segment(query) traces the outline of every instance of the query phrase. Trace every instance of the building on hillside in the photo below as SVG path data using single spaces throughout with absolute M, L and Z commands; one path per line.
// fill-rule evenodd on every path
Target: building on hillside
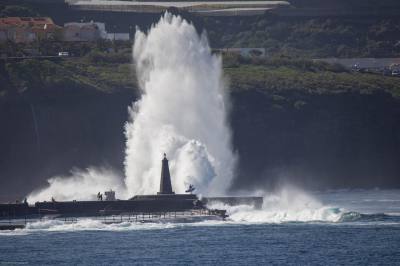
M 33 42 L 38 40 L 49 39 L 57 38 L 57 34 L 61 32 L 62 28 L 54 23 L 52 19 L 47 17 L 8 17 L 4 18 L 0 18 L 0 42 L 11 41 L 17 43 L 28 43 Z
M 220 49 L 215 49 L 213 50 L 224 54 L 235 54 L 239 55 L 243 57 L 254 58 L 262 58 L 266 56 L 266 53 L 265 48 L 218 48 Z
M 130 39 L 130 34 L 128 33 L 107 33 L 107 37 L 105 37 L 109 40 L 114 41 L 129 41 Z
M 64 41 L 72 42 L 77 41 L 81 41 L 83 42 L 88 41 L 94 41 L 107 38 L 107 34 L 104 23 L 96 22 L 72 22 L 64 24 L 64 30 L 63 37 Z

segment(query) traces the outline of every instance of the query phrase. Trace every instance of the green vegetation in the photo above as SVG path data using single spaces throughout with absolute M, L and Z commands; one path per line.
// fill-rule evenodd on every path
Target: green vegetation
M 292 90 L 296 90 L 311 94 L 333 94 L 349 92 L 355 92 L 363 94 L 369 94 L 378 91 L 385 91 L 396 97 L 400 97 L 400 85 L 399 78 L 392 77 L 388 77 L 381 75 L 370 74 L 351 72 L 338 65 L 332 65 L 320 62 L 315 62 L 308 60 L 282 59 L 261 60 L 257 62 L 242 63 L 236 66 L 226 65 L 225 72 L 230 78 L 233 90 L 246 90 L 253 89 L 262 90 L 271 93 Z
M 116 63 L 100 61 L 93 63 L 93 54 L 87 54 L 89 55 L 79 59 L 74 58 L 63 60 L 59 59 L 55 61 L 31 59 L 5 63 L 2 67 L 3 71 L 1 79 L 8 81 L 3 83 L 9 86 L 2 86 L 0 90 L 13 94 L 34 93 L 44 94 L 65 90 L 73 89 L 97 91 L 101 92 L 110 93 L 129 88 L 130 89 L 135 87 L 134 74 L 129 63 Z M 114 58 L 110 55 L 102 55 L 107 59 Z M 121 55 L 116 55 L 117 59 Z M 7 95 L 3 91 L 2 95 Z
M 80 82 L 76 75 L 64 67 L 51 61 L 43 60 L 45 61 L 31 60 L 26 60 L 16 63 L 9 63 L 5 65 L 5 71 L 12 86 L 14 88 L 20 93 L 32 90 L 44 90 L 56 88 L 80 87 L 84 87 L 85 84 Z
M 301 58 L 344 57 L 400 57 L 400 19 L 396 12 L 400 10 L 400 2 L 395 0 L 377 0 L 373 1 L 357 0 L 293 0 L 289 2 L 294 6 L 288 10 L 306 11 L 314 10 L 315 16 L 286 16 L 284 11 L 257 16 L 245 17 L 204 17 L 182 12 L 185 18 L 192 21 L 199 31 L 206 30 L 210 39 L 210 43 L 214 48 L 227 47 L 258 47 L 265 48 L 268 56 L 278 56 L 282 55 Z M 78 14 L 63 4 L 43 5 L 28 4 L 21 1 L 7 1 L 0 5 L 0 16 L 32 16 L 39 15 L 52 17 L 57 24 L 62 25 L 66 22 L 76 21 L 78 17 L 84 17 L 87 21 L 94 20 L 100 20 L 119 32 L 129 32 L 138 25 L 143 29 L 147 28 L 159 18 L 156 14 L 151 20 L 148 15 L 140 14 L 135 14 L 135 20 L 128 20 L 121 16 L 93 12 Z M 322 11 L 333 10 L 331 14 L 340 14 L 343 10 L 348 12 L 346 16 L 319 16 L 319 7 Z M 80 55 L 89 51 L 77 51 Z M 65 51 L 69 44 L 65 44 Z M 361 14 L 365 12 L 372 15 Z M 7 5 L 6 2 L 13 3 Z
M 363 17 L 355 18 L 291 18 L 270 16 L 266 15 L 250 18 L 204 18 L 204 26 L 214 47 L 260 47 L 265 48 L 268 55 L 273 56 L 283 55 L 302 58 L 333 57 L 400 57 L 400 18 L 367 18 Z
M 287 91 L 297 91 L 308 94 L 334 94 L 352 92 L 367 94 L 379 91 L 385 91 L 396 97 L 400 97 L 400 83 L 398 78 L 372 74 L 350 72 L 341 66 L 301 59 L 280 58 L 261 60 L 252 60 L 233 55 L 224 57 L 224 70 L 227 77 L 230 81 L 231 90 L 235 92 L 246 90 L 253 90 L 262 91 L 272 95 Z M 38 60 L 30 59 L 2 64 L 2 84 L 7 84 L 0 87 L 0 95 L 5 96 L 10 93 L 48 93 L 75 88 L 87 89 L 104 93 L 111 93 L 123 90 L 137 90 L 137 84 L 134 69 L 129 61 L 130 55 L 129 51 L 121 51 L 117 53 L 105 53 L 94 51 L 81 58 L 56 59 L 58 61 Z M 301 107 L 301 103 L 297 103 L 297 107 Z
M 99 40 L 95 42 L 67 42 L 52 40 L 38 40 L 29 44 L 19 43 L 14 43 L 10 41 L 4 43 L 0 43 L 0 54 L 10 57 L 19 57 L 36 55 L 51 56 L 57 55 L 61 51 L 67 51 L 72 56 L 77 56 L 81 57 L 91 53 L 93 57 L 97 53 L 103 53 L 103 55 L 99 54 L 105 61 L 113 60 L 120 63 L 129 62 L 130 55 L 126 56 L 126 52 L 130 53 L 132 43 L 129 41 L 117 41 L 113 42 L 108 40 Z M 117 52 L 107 58 L 105 53 L 112 53 Z
M 234 55 L 224 55 L 224 67 L 233 91 L 256 90 L 276 95 L 283 91 L 299 91 L 310 94 L 334 94 L 347 92 L 370 93 L 377 91 L 384 91 L 400 98 L 400 79 L 373 74 L 351 72 L 338 65 L 330 65 L 325 63 L 312 61 L 311 58 L 328 57 L 400 57 L 400 18 L 386 16 L 364 17 L 287 17 L 271 14 L 249 17 L 200 17 L 184 14 L 199 29 L 206 29 L 213 47 L 262 47 L 266 49 L 267 60 L 248 59 Z M 137 90 L 135 74 L 131 64 L 131 42 L 117 42 L 101 41 L 90 43 L 69 43 L 52 40 L 43 40 L 27 45 L 8 43 L 0 44 L 0 55 L 15 56 L 19 57 L 35 55 L 56 55 L 61 51 L 68 51 L 72 58 L 57 58 L 50 60 L 31 59 L 0 61 L 0 97 L 4 99 L 9 95 L 16 95 L 28 93 L 50 93 L 63 89 L 68 90 L 72 88 L 111 93 L 121 90 Z M 0 4 L 0 16 L 26 16 L 47 15 L 63 21 L 71 21 L 73 11 L 64 8 L 53 9 L 23 4 Z M 295 0 L 290 2 L 297 8 L 321 7 L 328 8 L 371 8 L 370 4 L 363 0 Z M 113 16 L 113 21 L 103 21 L 110 25 L 118 25 L 120 31 L 128 31 L 128 26 L 135 26 L 125 21 L 118 24 L 118 16 Z M 393 0 L 383 0 L 378 3 L 380 8 L 399 8 L 400 4 Z M 62 16 L 54 16 L 53 12 L 58 13 L 63 10 Z M 303 102 L 297 102 L 297 108 L 301 108 Z
M 129 89 L 136 89 L 135 73 L 130 63 L 102 63 L 92 64 L 91 57 L 89 56 L 82 60 L 78 60 L 75 62 L 72 60 L 67 61 L 64 65 L 68 70 L 75 73 L 79 73 L 78 78 L 83 81 L 87 83 L 101 91 L 109 93 L 115 92 L 120 90 Z
M 56 91 L 63 89 L 67 90 L 80 89 L 94 91 L 99 91 L 109 93 L 125 89 L 134 87 L 134 71 L 131 71 L 131 42 L 117 42 L 101 41 L 93 43 L 67 43 L 52 41 L 43 41 L 39 43 L 33 43 L 28 45 L 7 43 L 0 45 L 0 51 L 10 57 L 19 57 L 15 59 L 5 59 L 0 62 L 0 80 L 2 84 L 0 88 L 0 96 L 20 94 L 23 93 L 39 93 Z M 61 51 L 68 51 L 71 57 L 61 58 L 62 57 L 46 58 L 33 58 L 29 59 L 30 56 L 45 55 L 55 56 Z

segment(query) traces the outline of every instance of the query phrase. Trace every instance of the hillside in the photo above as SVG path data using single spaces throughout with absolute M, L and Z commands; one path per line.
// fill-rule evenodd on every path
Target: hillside
M 315 62 L 305 59 L 274 58 L 268 59 L 248 59 L 235 55 L 226 55 L 224 59 L 224 70 L 232 86 L 232 91 L 261 90 L 267 93 L 294 91 L 300 91 L 308 94 L 329 95 L 351 92 L 362 94 L 370 94 L 381 91 L 389 94 L 396 98 L 400 97 L 400 84 L 398 78 L 366 73 L 352 72 L 338 65 L 332 65 L 320 62 Z M 111 93 L 128 90 L 135 91 L 137 87 L 134 69 L 129 59 L 130 51 L 126 50 L 116 53 L 105 53 L 93 51 L 80 58 L 57 59 L 52 61 L 47 60 L 29 59 L 25 60 L 4 62 L 0 64 L 1 78 L 4 84 L 0 89 L 0 94 L 5 99 L 14 95 L 33 95 L 50 94 L 55 91 L 72 90 L 76 88 L 94 92 Z
M 280 11 L 272 11 L 260 16 L 240 17 L 205 17 L 171 10 L 171 12 L 179 13 L 188 20 L 193 22 L 199 32 L 206 31 L 209 37 L 211 45 L 215 48 L 226 47 L 261 47 L 266 49 L 268 56 L 286 56 L 303 58 L 334 57 L 400 57 L 400 17 L 391 13 L 399 14 L 400 10 L 399 2 L 389 0 L 381 1 L 364 1 L 360 0 L 346 1 L 331 1 L 298 0 L 291 2 L 294 7 Z M 143 29 L 148 28 L 159 19 L 160 14 L 120 13 L 116 17 L 113 12 L 79 11 L 70 9 L 65 4 L 32 4 L 22 1 L 4 1 L 4 5 L 0 4 L 0 16 L 30 16 L 39 15 L 52 17 L 59 25 L 73 21 L 98 21 L 106 23 L 106 29 L 111 32 L 131 32 L 137 26 Z M 308 15 L 289 15 L 284 12 L 292 12 L 307 13 Z M 371 12 L 367 14 L 356 14 L 359 10 Z M 334 10 L 324 15 L 325 10 Z M 343 15 L 341 10 L 345 10 L 348 12 Z
M 225 57 L 224 71 L 229 81 L 232 106 L 230 121 L 233 129 L 234 147 L 240 157 L 238 168 L 238 176 L 232 188 L 249 188 L 263 186 L 272 188 L 285 180 L 311 188 L 374 187 L 398 186 L 397 174 L 400 170 L 396 160 L 400 155 L 400 106 L 398 78 L 349 72 L 340 67 L 303 60 L 288 60 L 280 59 L 252 62 L 242 58 Z M 68 173 L 72 166 L 82 168 L 92 165 L 111 167 L 117 171 L 123 171 L 124 143 L 123 127 L 127 119 L 127 107 L 140 97 L 131 63 L 114 63 L 111 55 L 96 55 L 96 60 L 92 61 L 93 53 L 83 58 L 62 60 L 56 62 L 48 61 L 28 60 L 2 65 L 2 79 L 7 87 L 2 86 L 0 101 L 0 145 L 5 148 L 0 151 L 1 181 L 1 193 L 6 195 L 10 189 L 21 196 L 44 182 L 51 176 Z M 24 168 L 19 166 L 24 161 Z
M 312 61 L 317 57 L 334 57 L 399 56 L 399 17 L 282 17 L 272 14 L 256 17 L 231 18 L 201 17 L 182 14 L 192 21 L 199 31 L 206 30 L 212 47 L 261 47 L 267 49 L 266 59 L 249 59 L 234 55 L 224 55 L 224 72 L 229 83 L 229 93 L 232 103 L 230 122 L 233 133 L 233 146 L 239 157 L 237 176 L 231 189 L 273 188 L 286 180 L 312 189 L 391 187 L 400 187 L 398 176 L 400 167 L 396 159 L 400 157 L 400 78 L 350 71 L 340 66 Z M 124 131 L 128 106 L 139 99 L 140 95 L 131 58 L 130 43 L 109 43 L 105 42 L 70 44 L 59 42 L 42 42 L 40 46 L 36 43 L 26 46 L 7 43 L 0 46 L 1 52 L 23 57 L 25 48 L 33 48 L 45 55 L 54 55 L 60 50 L 69 51 L 75 57 L 46 59 L 0 59 L 0 194 L 9 201 L 22 196 L 45 183 L 49 177 L 66 174 L 74 167 L 105 166 L 122 174 L 125 144 Z M 0 16 L 22 16 L 49 15 L 62 26 L 63 22 L 85 20 L 105 21 L 109 30 L 128 32 L 130 26 L 138 25 L 144 30 L 160 17 L 155 14 L 140 15 L 87 12 L 73 12 L 59 6 L 55 8 L 25 5 L 21 7 L 0 7 Z

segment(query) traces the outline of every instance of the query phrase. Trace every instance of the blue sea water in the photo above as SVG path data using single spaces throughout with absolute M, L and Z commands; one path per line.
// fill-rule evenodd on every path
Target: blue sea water
M 400 191 L 374 191 L 346 191 L 320 192 L 305 196 L 295 196 L 292 203 L 282 194 L 277 196 L 274 208 L 265 207 L 260 211 L 245 209 L 232 209 L 232 218 L 226 222 L 214 221 L 191 223 L 118 224 L 114 225 L 105 225 L 89 219 L 82 220 L 75 224 L 66 224 L 62 222 L 46 221 L 32 224 L 26 229 L 0 233 L 0 265 L 270 265 L 400 265 Z

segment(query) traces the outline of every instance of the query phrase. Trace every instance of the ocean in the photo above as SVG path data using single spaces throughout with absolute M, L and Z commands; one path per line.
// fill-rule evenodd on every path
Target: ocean
M 91 219 L 81 219 L 76 223 L 50 220 L 28 224 L 26 229 L 0 232 L 0 265 L 271 265 L 400 265 L 400 190 L 350 190 L 315 192 L 308 193 L 293 189 L 287 189 L 273 195 L 266 196 L 263 210 L 254 210 L 246 205 L 228 209 L 231 216 L 225 221 L 204 221 L 192 223 L 124 223 L 107 225 Z

